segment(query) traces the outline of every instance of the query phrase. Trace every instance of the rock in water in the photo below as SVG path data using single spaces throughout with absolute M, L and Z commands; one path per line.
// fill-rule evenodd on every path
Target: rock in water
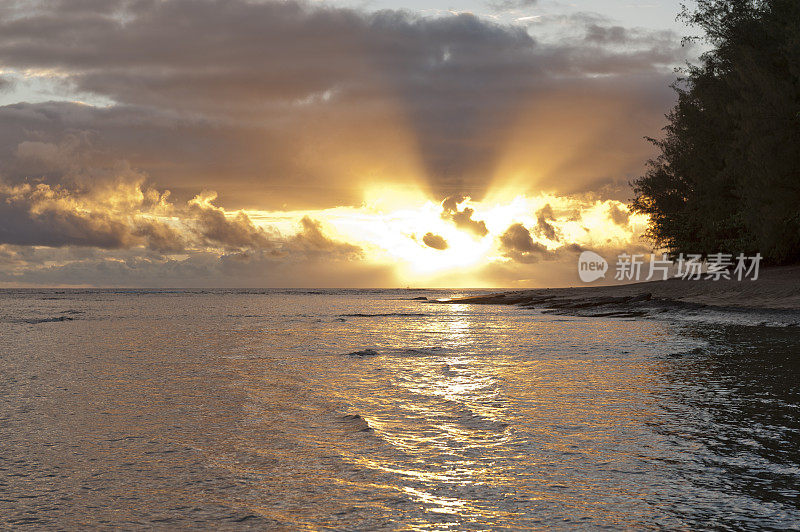
M 358 432 L 372 432 L 374 431 L 369 425 L 367 421 L 358 414 L 350 414 L 344 415 L 341 419 L 354 430 Z
M 348 353 L 344 356 L 356 357 L 361 358 L 368 357 L 377 356 L 380 354 L 376 350 L 372 349 L 366 349 L 364 350 Z

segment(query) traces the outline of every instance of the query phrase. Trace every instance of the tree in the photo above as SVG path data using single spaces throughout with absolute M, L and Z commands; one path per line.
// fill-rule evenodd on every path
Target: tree
M 661 152 L 649 162 L 646 174 L 634 182 L 635 197 L 630 207 L 633 211 L 648 214 L 652 221 L 646 234 L 656 246 L 674 253 L 761 253 L 769 263 L 777 264 L 800 261 L 800 2 L 793 0 L 700 0 L 696 10 L 690 13 L 684 8 L 683 18 L 703 30 L 711 49 L 702 56 L 699 65 L 689 66 L 685 77 L 674 85 L 678 97 L 676 105 L 669 114 L 664 139 L 650 139 Z

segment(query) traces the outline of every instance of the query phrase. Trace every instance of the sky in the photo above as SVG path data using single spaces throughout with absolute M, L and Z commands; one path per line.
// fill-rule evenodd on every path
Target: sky
M 658 136 L 674 98 L 675 69 L 698 57 L 697 45 L 684 45 L 681 38 L 693 33 L 676 20 L 679 2 L 506 0 L 408 1 L 82 0 L 0 1 L 0 286 L 263 287 L 532 287 L 576 285 L 577 254 L 588 249 L 607 254 L 651 252 L 642 235 L 648 219 L 627 211 L 631 181 L 643 173 L 655 150 L 643 137 Z

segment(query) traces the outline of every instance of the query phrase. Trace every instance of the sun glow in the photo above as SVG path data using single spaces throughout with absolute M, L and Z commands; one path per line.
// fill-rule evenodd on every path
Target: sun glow
M 500 190 L 483 201 L 462 200 L 457 206 L 458 212 L 471 209 L 470 220 L 484 223 L 485 235 L 457 223 L 443 208 L 442 202 L 429 198 L 420 188 L 408 187 L 377 186 L 367 189 L 361 206 L 304 211 L 245 211 L 255 223 L 288 236 L 297 232 L 299 221 L 306 216 L 320 222 L 327 238 L 359 246 L 367 263 L 392 266 L 400 283 L 425 283 L 446 277 L 452 285 L 458 277 L 464 286 L 478 282 L 481 270 L 492 265 L 506 265 L 514 261 L 503 236 L 513 224 L 520 224 L 529 232 L 532 246 L 539 246 L 554 254 L 549 259 L 530 258 L 531 263 L 541 260 L 553 260 L 559 250 L 577 246 L 593 248 L 630 245 L 646 222 L 646 218 L 628 213 L 623 203 L 611 200 L 604 201 L 544 194 L 533 197 Z M 616 221 L 611 211 L 619 213 Z

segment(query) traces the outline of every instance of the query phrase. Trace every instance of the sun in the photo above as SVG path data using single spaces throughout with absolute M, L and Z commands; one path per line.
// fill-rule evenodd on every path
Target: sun
M 484 261 L 492 246 L 491 235 L 476 235 L 458 228 L 449 220 L 442 217 L 442 203 L 405 191 L 397 192 L 384 190 L 382 195 L 371 195 L 359 210 L 360 216 L 344 216 L 335 221 L 337 232 L 345 239 L 356 239 L 372 248 L 371 253 L 375 259 L 383 258 L 388 261 L 402 265 L 408 274 L 429 274 L 451 269 L 466 269 Z M 426 244 L 425 235 L 434 235 L 446 245 L 440 249 Z
M 542 193 L 535 196 L 516 194 L 511 190 L 496 191 L 479 202 L 465 198 L 456 206 L 445 207 L 441 199 L 434 199 L 417 187 L 384 185 L 367 189 L 361 205 L 314 210 L 269 212 L 247 211 L 248 216 L 263 227 L 272 229 L 281 235 L 290 236 L 297 231 L 299 220 L 307 216 L 320 222 L 326 238 L 358 246 L 364 263 L 393 270 L 398 284 L 446 284 L 450 286 L 485 286 L 490 275 L 486 267 L 525 269 L 536 260 L 514 264 L 514 254 L 507 249 L 503 237 L 513 224 L 523 225 L 538 248 L 554 253 L 546 261 L 558 256 L 555 251 L 567 244 L 593 249 L 609 246 L 621 248 L 633 242 L 647 220 L 638 215 L 629 214 L 623 203 L 612 200 L 599 200 Z M 551 230 L 549 236 L 540 229 L 545 223 Z M 623 209 L 626 214 L 620 224 L 619 214 Z M 549 213 L 543 223 L 541 212 Z

